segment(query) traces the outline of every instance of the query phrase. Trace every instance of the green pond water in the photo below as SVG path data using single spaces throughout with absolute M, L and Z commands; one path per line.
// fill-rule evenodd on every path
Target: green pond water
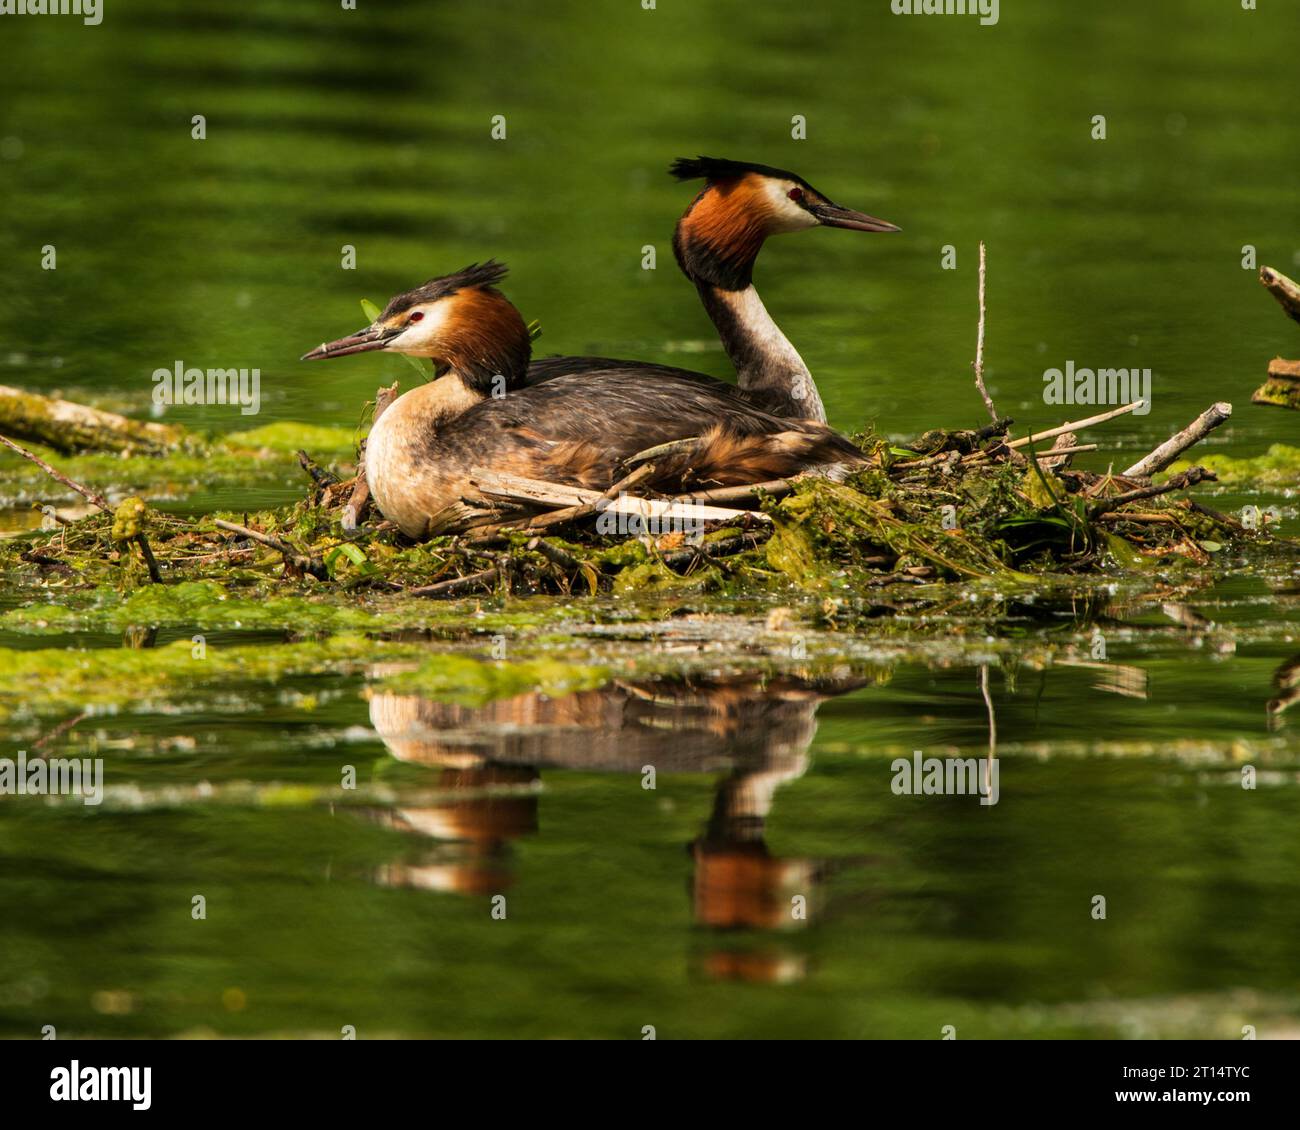
M 296 1035 L 553 1037 L 887 1037 L 1200 1037 L 1300 1037 L 1300 744 L 1286 708 L 1300 681 L 1300 567 L 1292 555 L 1225 552 L 1208 572 L 1185 568 L 993 595 L 957 586 L 936 612 L 880 608 L 824 631 L 817 601 L 466 601 L 404 633 L 352 621 L 182 611 L 124 626 L 111 598 L 51 594 L 0 576 L 0 755 L 103 758 L 104 802 L 0 796 L 0 1036 Z M 491 255 L 511 265 L 507 294 L 545 330 L 537 351 L 638 357 L 724 373 L 727 361 L 670 252 L 671 226 L 694 191 L 664 175 L 671 158 L 700 152 L 793 168 L 838 202 L 897 222 L 900 236 L 821 231 L 771 242 L 755 276 L 766 303 L 814 371 L 834 425 L 895 435 L 984 422 L 971 381 L 978 241 L 989 246 L 988 385 L 1001 411 L 1043 428 L 1096 409 L 1043 404 L 1042 372 L 1064 365 L 1151 368 L 1152 411 L 1093 430 L 1082 467 L 1124 466 L 1217 399 L 1236 409 L 1203 450 L 1252 457 L 1297 440 L 1296 414 L 1248 404 L 1271 356 L 1300 354 L 1300 334 L 1242 265 L 1243 246 L 1290 275 L 1300 263 L 1294 70 L 1300 23 L 1278 3 L 1252 13 L 1219 1 L 1002 4 L 1000 22 L 891 16 L 887 0 L 546 3 L 230 3 L 106 0 L 104 22 L 5 17 L 0 94 L 0 382 L 149 415 L 156 368 L 259 367 L 261 408 L 174 407 L 164 417 L 217 435 L 286 420 L 350 429 L 377 385 L 415 376 L 400 357 L 298 363 L 306 348 L 361 326 L 360 305 Z M 998 755 L 998 799 L 896 794 L 895 758 L 988 756 Z M 293 501 L 304 493 L 301 475 L 213 484 L 199 468 L 144 493 L 188 512 Z M 1216 508 L 1275 507 L 1285 535 L 1300 529 L 1293 475 L 1199 492 Z M 30 490 L 0 496 L 5 531 L 31 527 Z M 186 668 L 195 633 L 217 663 Z M 564 682 L 575 659 L 596 672 Z

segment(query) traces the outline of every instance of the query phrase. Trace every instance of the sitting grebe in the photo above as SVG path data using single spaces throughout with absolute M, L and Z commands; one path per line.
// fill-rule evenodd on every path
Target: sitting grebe
M 739 386 L 753 394 L 753 402 L 777 416 L 826 421 L 825 409 L 806 364 L 767 312 L 752 282 L 752 272 L 766 237 L 823 226 L 870 232 L 897 232 L 899 228 L 883 220 L 836 205 L 797 174 L 763 165 L 702 156 L 677 159 L 668 171 L 680 181 L 704 179 L 706 184 L 677 223 L 672 246 L 679 266 L 696 287 L 736 372 Z M 716 379 L 665 366 L 595 357 L 552 357 L 533 362 L 524 381 L 531 385 L 565 374 L 602 369 L 636 370 L 651 378 L 659 374 L 693 375 L 700 379 Z
M 479 468 L 604 491 L 619 480 L 629 457 L 670 441 L 700 437 L 693 450 L 657 462 L 656 488 L 673 491 L 760 482 L 813 469 L 846 469 L 866 462 L 853 443 L 818 422 L 778 418 L 754 404 L 745 390 L 695 374 L 662 369 L 650 380 L 641 367 L 595 369 L 558 376 L 524 388 L 530 353 L 529 333 L 518 311 L 494 285 L 505 276 L 505 266 L 491 261 L 431 281 L 392 300 L 372 326 L 305 354 L 306 361 L 373 351 L 398 352 L 433 360 L 436 379 L 401 396 L 375 422 L 366 445 L 366 480 L 379 510 L 412 538 L 428 537 L 431 519 L 462 499 L 482 500 L 471 476 Z

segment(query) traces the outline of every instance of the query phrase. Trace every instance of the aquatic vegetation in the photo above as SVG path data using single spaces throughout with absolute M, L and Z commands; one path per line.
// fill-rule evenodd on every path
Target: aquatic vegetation
M 412 670 L 393 674 L 383 680 L 384 689 L 397 693 L 419 695 L 426 698 L 468 706 L 477 706 L 496 699 L 515 697 L 527 693 L 539 693 L 552 697 L 559 697 L 579 691 L 597 689 L 609 681 L 613 673 L 605 667 L 572 664 L 553 659 L 528 659 L 512 662 L 486 662 L 465 657 L 444 654 L 428 657 Z
M 1236 457 L 1226 454 L 1215 453 L 1199 458 L 1197 462 L 1213 471 L 1225 485 L 1255 488 L 1280 488 L 1291 491 L 1300 489 L 1300 447 L 1273 443 L 1265 453 L 1254 457 Z M 1190 464 L 1181 461 L 1170 469 L 1175 472 L 1186 469 Z
M 68 456 L 51 447 L 29 442 L 28 448 L 77 482 L 90 484 L 112 496 L 135 492 L 154 502 L 176 502 L 224 488 L 281 489 L 287 496 L 300 488 L 303 474 L 295 453 L 302 448 L 350 472 L 355 453 L 355 435 L 351 430 L 281 422 L 245 432 L 232 433 L 209 443 L 193 436 L 168 450 L 165 456 L 149 451 L 90 451 Z M 0 506 L 10 507 L 80 501 L 73 491 L 56 482 L 31 463 L 0 452 Z
M 473 705 L 530 692 L 557 696 L 603 685 L 611 675 L 605 668 L 548 658 L 502 663 L 449 653 L 430 654 L 420 644 L 378 640 L 354 633 L 343 633 L 309 641 L 215 647 L 200 635 L 155 647 L 98 648 L 89 650 L 0 648 L 0 720 L 72 710 L 99 714 L 144 709 L 156 701 L 180 703 L 240 687 L 254 688 L 259 695 L 281 683 L 323 675 L 363 675 L 371 671 L 377 684 L 402 693 L 416 693 L 431 699 Z M 315 700 L 309 695 L 298 700 L 304 709 L 312 709 Z
M 359 671 L 385 649 L 361 635 L 335 635 L 324 640 L 272 647 L 252 645 L 225 648 L 209 647 L 203 640 L 182 639 L 158 648 L 107 648 L 84 651 L 60 649 L 0 649 L 0 718 L 68 709 L 108 712 L 142 706 L 154 700 L 184 698 L 216 685 L 239 682 L 272 685 L 291 677 L 331 672 Z
M 845 593 L 890 586 L 925 586 L 983 578 L 1016 584 L 1054 575 L 1149 573 L 1153 564 L 1205 563 L 1221 546 L 1267 546 L 1276 540 L 1268 530 L 1247 530 L 1237 521 L 1171 492 L 1209 476 L 1203 471 L 1173 473 L 1164 486 L 1134 487 L 1133 481 L 1013 461 L 971 444 L 970 433 L 930 433 L 904 458 L 868 435 L 862 442 L 877 464 L 841 483 L 818 478 L 795 479 L 775 493 L 758 491 L 756 513 L 694 533 L 601 534 L 587 522 L 532 534 L 527 529 L 445 534 L 414 545 L 385 524 L 347 534 L 338 521 L 348 484 L 319 483 L 297 504 L 276 510 L 186 519 L 150 510 L 135 496 L 119 504 L 116 515 L 93 513 L 52 530 L 35 531 L 0 544 L 0 568 L 14 581 L 59 596 L 58 604 L 79 607 L 68 595 L 88 590 L 137 588 L 144 578 L 128 567 L 144 534 L 169 594 L 132 595 L 104 614 L 106 622 L 289 624 L 300 610 L 303 630 L 375 629 L 431 623 L 438 615 L 379 613 L 356 602 L 398 594 L 416 597 L 498 592 L 588 594 L 784 592 Z M 305 433 L 278 425 L 226 441 L 232 454 L 253 435 L 264 453 L 301 442 Z M 1288 473 L 1292 463 L 1287 451 L 1275 451 L 1250 471 Z M 19 623 L 58 622 L 61 614 L 43 606 L 18 612 Z M 275 603 L 290 596 L 300 603 L 292 610 Z M 332 591 L 346 599 L 335 604 L 324 598 Z

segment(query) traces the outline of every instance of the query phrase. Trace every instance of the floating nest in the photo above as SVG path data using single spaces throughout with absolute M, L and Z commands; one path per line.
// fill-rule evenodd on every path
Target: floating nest
M 72 483 L 95 503 L 90 515 L 3 543 L 0 567 L 55 588 L 209 579 L 267 587 L 292 582 L 323 591 L 450 597 L 491 593 L 589 594 L 670 591 L 731 594 L 798 589 L 827 596 L 895 586 L 935 586 L 983 578 L 1016 582 L 1053 576 L 1140 572 L 1171 563 L 1207 567 L 1227 547 L 1275 540 L 1266 526 L 1256 529 L 1185 496 L 1189 488 L 1216 478 L 1213 471 L 1193 466 L 1154 483 L 1147 474 L 1096 474 L 1069 466 L 1079 447 L 1070 424 L 1045 434 L 1055 445 L 1008 439 L 1008 420 L 977 431 L 930 431 L 910 445 L 896 446 L 871 433 L 855 437 L 871 465 L 840 482 L 810 476 L 668 500 L 638 493 L 633 502 L 675 508 L 684 523 L 624 512 L 616 523 L 603 521 L 607 496 L 573 506 L 522 505 L 519 491 L 504 490 L 500 510 L 477 510 L 456 529 L 414 545 L 380 518 L 347 531 L 355 510 L 355 480 L 342 480 L 301 453 L 311 486 L 299 504 L 274 511 L 183 518 L 154 511 L 133 497 L 107 509 L 94 491 Z

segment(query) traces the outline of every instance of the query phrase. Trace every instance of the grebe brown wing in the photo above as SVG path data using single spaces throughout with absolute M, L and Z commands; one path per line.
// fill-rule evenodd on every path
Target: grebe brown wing
M 709 436 L 714 448 L 700 466 L 719 481 L 759 481 L 754 475 L 771 471 L 769 478 L 828 463 L 862 463 L 862 453 L 848 440 L 825 425 L 776 417 L 754 406 L 743 391 L 719 381 L 701 381 L 698 374 L 671 374 L 647 381 L 639 367 L 566 374 L 476 405 L 429 437 L 442 464 L 461 464 L 466 472 L 475 467 L 488 467 L 541 478 L 551 475 L 565 481 L 610 485 L 627 459 L 648 448 L 680 439 Z M 723 467 L 728 458 L 735 458 L 735 467 Z
M 523 382 L 525 387 L 530 387 L 564 376 L 614 371 L 637 375 L 640 379 L 647 380 L 683 378 L 709 387 L 716 388 L 772 415 L 786 419 L 797 418 L 815 418 L 815 413 L 800 412 L 798 403 L 783 390 L 763 389 L 745 390 L 734 384 L 711 375 L 664 365 L 598 357 L 553 356 L 534 361 L 530 364 Z
M 732 383 L 711 375 L 656 363 L 590 356 L 552 356 L 533 360 L 529 366 L 523 382 L 526 388 L 563 376 L 602 372 L 621 372 L 637 375 L 640 379 L 681 378 L 712 386 L 721 386 L 749 399 L 751 395 Z

